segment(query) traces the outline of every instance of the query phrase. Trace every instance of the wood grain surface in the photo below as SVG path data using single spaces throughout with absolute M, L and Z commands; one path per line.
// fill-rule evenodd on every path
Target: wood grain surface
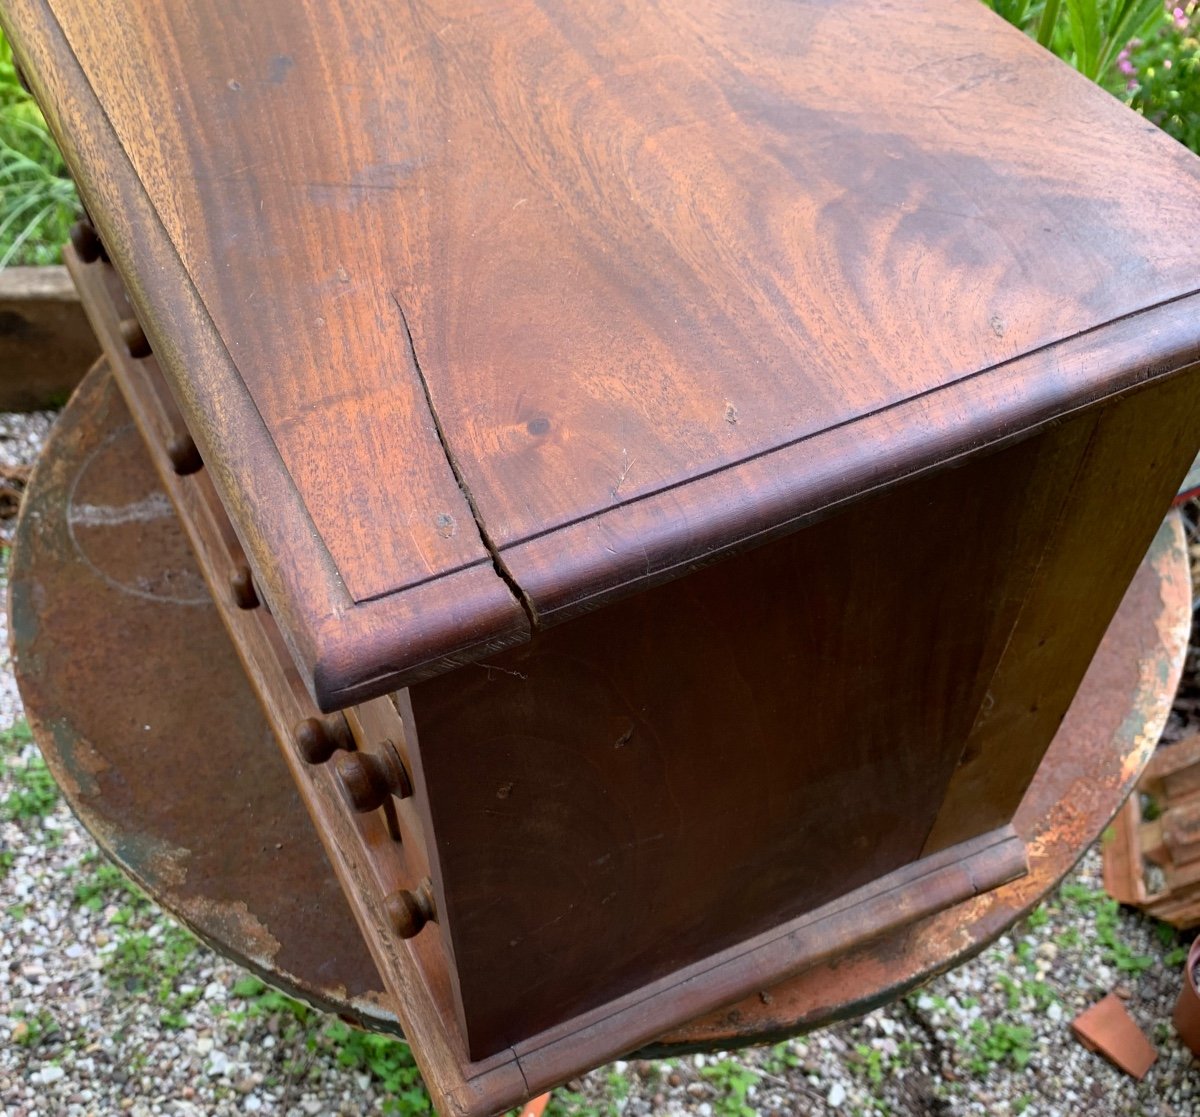
M 444 932 L 452 941 L 468 1037 L 481 1052 L 680 967 L 918 859 L 1010 823 L 1176 485 L 1190 464 L 1200 425 L 1199 365 L 1192 372 L 1083 411 L 1019 442 L 851 504 L 808 528 L 549 629 L 527 644 L 411 688 L 415 748 L 429 800 L 432 859 Z
M 1093 413 L 1089 436 L 1072 477 L 1070 499 L 1054 515 L 1045 550 L 1039 554 L 1016 624 L 987 689 L 923 853 L 940 849 L 1015 815 L 1049 742 L 1059 726 L 1148 545 L 1161 515 L 1182 481 L 1200 432 L 1200 365 L 1167 383 L 1140 390 Z
M 321 704 L 335 706 L 481 654 L 637 583 L 626 548 L 651 535 L 641 577 L 676 574 L 752 536 L 940 460 L 930 445 L 966 452 L 1038 422 L 1031 399 L 1051 414 L 1188 362 L 1200 333 L 1189 309 L 1160 338 L 1167 355 L 1149 366 L 1125 342 L 1159 328 L 1128 317 L 1197 289 L 1199 160 L 970 0 L 893 3 L 590 0 L 579 4 L 356 0 L 343 4 L 153 0 L 11 0 L 3 17 L 139 308 L 215 470 L 250 556 Z M 470 596 L 478 606 L 440 631 L 412 637 L 414 620 Z M 1061 345 L 1092 346 L 1094 359 L 1062 376 Z
M 578 3 L 314 0 L 7 0 L 0 14 L 115 264 L 97 322 L 144 430 L 161 444 L 185 422 L 205 466 L 198 477 L 167 478 L 215 586 L 246 557 L 267 610 L 224 613 L 281 738 L 312 712 L 284 659 L 324 710 L 410 688 L 349 716 L 365 755 L 397 735 L 416 791 L 412 803 L 348 818 L 329 769 L 304 767 L 285 749 L 440 1103 L 462 1113 L 500 1107 L 814 960 L 1020 871 L 1020 851 L 1005 830 L 1171 492 L 1195 452 L 1200 358 L 1200 161 L 971 0 L 874 1 L 582 0 Z M 437 920 L 410 941 L 394 935 L 383 896 L 428 869 Z M 120 350 L 127 310 L 143 320 L 153 359 Z M 1110 499 L 1121 509 L 1101 539 L 1089 530 Z

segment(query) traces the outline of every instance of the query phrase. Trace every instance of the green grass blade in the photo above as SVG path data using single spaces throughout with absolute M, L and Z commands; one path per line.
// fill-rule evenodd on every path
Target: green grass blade
M 1043 10 L 1037 33 L 1037 42 L 1046 49 L 1050 49 L 1054 31 L 1061 7 L 1061 0 L 1047 0 Z
M 1075 68 L 1094 81 L 1097 77 L 1102 45 L 1102 33 L 1098 0 L 1067 0 L 1068 21 L 1075 58 Z
M 27 223 L 0 259 L 0 270 L 7 266 L 19 253 L 26 242 L 40 227 L 43 220 L 51 214 L 57 206 L 53 201 L 43 207 L 33 219 Z

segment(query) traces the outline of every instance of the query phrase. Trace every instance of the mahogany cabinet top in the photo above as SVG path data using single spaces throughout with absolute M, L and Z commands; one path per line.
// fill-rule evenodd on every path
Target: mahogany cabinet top
M 995 442 L 1198 359 L 1200 161 L 971 0 L 580 0 L 567 4 L 534 0 L 4 0 L 1 18 L 133 299 L 307 681 L 324 707 L 339 706 L 529 637 L 530 630 L 804 520 L 823 508 Z

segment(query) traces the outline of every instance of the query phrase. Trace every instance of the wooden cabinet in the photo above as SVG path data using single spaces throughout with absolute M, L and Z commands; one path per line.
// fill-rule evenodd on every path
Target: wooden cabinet
M 929 0 L 911 5 L 673 2 L 347 4 L 9 0 L 0 16 L 56 133 L 111 259 L 69 261 L 110 360 L 173 497 L 440 1106 L 488 1113 L 880 932 L 1011 879 L 1025 864 L 1009 822 L 1200 440 L 1200 228 L 1193 219 L 1200 161 L 972 1 Z

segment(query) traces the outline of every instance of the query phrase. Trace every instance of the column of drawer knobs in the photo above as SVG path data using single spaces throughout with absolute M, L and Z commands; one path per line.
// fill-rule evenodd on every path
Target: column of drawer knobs
M 411 781 L 399 755 L 391 741 L 384 741 L 378 754 L 359 753 L 344 716 L 336 715 L 304 719 L 294 731 L 294 742 L 303 759 L 310 764 L 326 763 L 336 755 L 335 772 L 342 791 L 353 810 L 363 813 L 378 809 L 390 797 L 403 799 L 412 795 Z M 402 938 L 414 937 L 428 922 L 436 921 L 436 909 L 431 882 L 426 878 L 414 890 L 398 889 L 384 898 L 384 911 L 395 934 Z M 204 462 L 191 435 L 185 431 L 169 439 L 164 448 L 175 475 L 188 476 L 202 470 Z M 89 219 L 78 221 L 70 231 L 70 241 L 78 257 L 85 265 L 108 260 L 107 250 Z M 119 320 L 118 333 L 131 360 L 144 360 L 154 353 L 149 340 L 136 315 Z M 231 598 L 238 609 L 248 610 L 261 605 L 249 565 L 244 561 L 238 564 L 230 579 Z
M 165 449 L 176 475 L 185 476 L 198 472 L 204 465 L 196 443 L 188 432 L 175 434 L 167 443 Z M 70 231 L 71 244 L 82 262 L 89 264 L 109 259 L 104 246 L 91 221 L 82 220 L 74 224 Z M 118 331 L 130 358 L 140 361 L 152 355 L 152 347 L 139 320 L 132 316 L 118 322 Z M 248 564 L 241 562 L 230 577 L 231 596 L 238 608 L 246 610 L 257 608 L 260 602 Z
M 323 717 L 305 719 L 294 730 L 294 742 L 302 757 L 310 764 L 321 764 L 333 759 L 335 773 L 342 793 L 355 812 L 366 813 L 379 809 L 390 797 L 405 799 L 412 795 L 412 784 L 404 764 L 392 741 L 384 740 L 376 754 L 357 751 L 344 716 L 334 714 Z M 384 899 L 384 909 L 393 931 L 401 938 L 412 938 L 429 922 L 437 921 L 431 881 L 425 879 L 414 890 L 398 889 Z

